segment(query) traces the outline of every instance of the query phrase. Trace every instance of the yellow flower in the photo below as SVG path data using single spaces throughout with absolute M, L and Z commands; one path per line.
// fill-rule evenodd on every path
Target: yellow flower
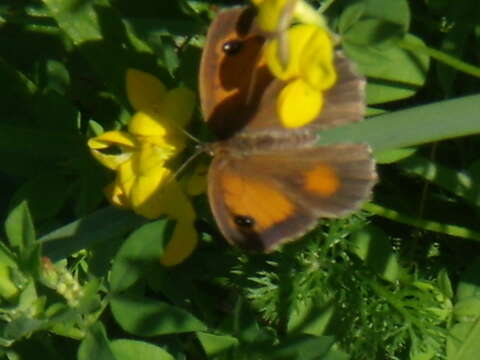
M 289 57 L 287 67 L 283 66 L 278 56 L 279 39 L 275 39 L 266 45 L 265 55 L 270 71 L 278 78 L 288 83 L 281 92 L 277 101 L 277 109 L 284 126 L 291 128 L 303 126 L 315 119 L 321 111 L 324 103 L 324 92 L 333 86 L 337 78 L 334 66 L 334 53 L 332 40 L 329 35 L 323 28 L 309 24 L 300 24 L 288 30 Z
M 289 27 L 290 23 L 296 4 L 298 0 L 251 0 L 258 8 L 257 22 L 263 30 L 272 33 L 284 30 Z
M 257 22 L 261 29 L 269 33 L 276 33 L 281 32 L 289 28 L 293 18 L 297 19 L 300 23 L 313 24 L 328 30 L 327 27 L 325 18 L 305 0 L 250 0 L 258 9 Z
M 105 166 L 116 171 L 115 181 L 106 187 L 105 192 L 110 202 L 118 207 L 130 209 L 143 216 L 153 219 L 165 214 L 178 222 L 161 260 L 162 264 L 169 266 L 176 265 L 188 257 L 195 247 L 198 240 L 194 226 L 195 214 L 192 206 L 168 167 L 166 163 L 184 149 L 186 140 L 185 135 L 181 130 L 190 121 L 194 107 L 194 94 L 186 88 L 179 88 L 168 91 L 158 79 L 147 73 L 129 68 L 126 79 L 127 95 L 136 112 L 128 124 L 128 132 L 110 131 L 89 140 L 88 145 L 93 156 Z
M 323 108 L 324 94 L 336 81 L 336 73 L 334 67 L 334 54 L 332 36 L 329 32 L 323 17 L 303 0 L 251 0 L 258 8 L 257 22 L 263 30 L 273 34 L 268 40 L 265 49 L 265 57 L 270 70 L 278 78 L 287 82 L 277 100 L 277 111 L 284 126 L 289 128 L 302 127 L 317 118 Z M 306 24 L 290 27 L 293 17 Z
M 195 168 L 193 172 L 189 178 L 186 184 L 186 191 L 188 195 L 194 196 L 202 194 L 206 192 L 207 188 L 207 179 L 208 165 L 205 163 L 199 163 Z

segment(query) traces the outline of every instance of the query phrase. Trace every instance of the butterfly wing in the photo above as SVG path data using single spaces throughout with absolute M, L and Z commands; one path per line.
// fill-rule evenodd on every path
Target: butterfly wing
M 250 7 L 242 7 L 221 12 L 210 26 L 202 58 L 199 79 L 202 111 L 205 120 L 220 140 L 229 138 L 241 129 L 244 135 L 251 133 L 272 133 L 285 131 L 276 110 L 276 102 L 281 91 L 287 83 L 273 78 L 262 57 L 263 45 L 268 35 L 259 30 L 255 23 L 255 11 Z M 338 79 L 332 88 L 325 92 L 324 105 L 320 114 L 306 127 L 315 130 L 321 130 L 361 120 L 364 115 L 364 96 L 365 80 L 356 70 L 355 65 L 340 52 L 336 51 L 334 60 Z
M 364 77 L 358 74 L 354 63 L 344 56 L 341 51 L 335 51 L 335 68 L 337 72 L 337 81 L 332 87 L 324 93 L 324 105 L 319 115 L 309 124 L 300 128 L 301 130 L 309 129 L 318 131 L 362 120 L 364 116 L 365 102 L 365 81 Z M 275 79 L 266 89 L 259 103 L 258 110 L 250 120 L 244 129 L 244 134 L 251 133 L 257 133 L 275 134 L 275 132 L 286 132 L 277 113 L 277 100 L 281 91 L 285 87 L 286 83 Z
M 262 33 L 255 25 L 255 13 L 249 8 L 237 8 L 220 13 L 209 29 L 200 69 L 200 90 L 202 110 L 205 120 L 220 140 L 213 151 L 215 156 L 209 171 L 209 202 L 220 229 L 229 242 L 244 248 L 270 251 L 280 244 L 298 237 L 315 225 L 318 218 L 343 216 L 359 208 L 362 202 L 369 196 L 376 179 L 374 164 L 368 146 L 348 144 L 323 147 L 312 147 L 312 137 L 308 137 L 309 146 L 305 144 L 305 134 L 312 134 L 316 131 L 360 120 L 363 116 L 364 106 L 364 79 L 356 72 L 352 63 L 338 50 L 335 54 L 335 65 L 338 77 L 336 84 L 325 93 L 324 107 L 316 119 L 308 125 L 297 130 L 284 128 L 277 114 L 276 101 L 286 83 L 272 77 L 262 57 L 262 51 L 265 40 L 270 35 Z M 281 143 L 283 146 L 270 147 L 274 143 Z
M 224 11 L 219 13 L 209 28 L 200 66 L 199 79 L 201 107 L 204 119 L 220 140 L 230 137 L 239 130 L 243 128 L 257 110 L 259 101 L 267 86 L 273 79 L 265 64 L 261 60 L 261 52 L 266 36 L 255 26 L 255 9 L 251 7 L 242 7 Z
M 223 234 L 229 242 L 243 248 L 266 251 L 271 251 L 281 244 L 298 237 L 312 228 L 320 217 L 327 218 L 343 216 L 359 208 L 364 200 L 369 197 L 376 178 L 373 161 L 368 146 L 364 145 L 344 144 L 325 147 L 290 149 L 273 153 L 258 154 L 238 157 L 228 155 L 215 157 L 209 171 L 209 188 L 208 193 L 212 211 Z

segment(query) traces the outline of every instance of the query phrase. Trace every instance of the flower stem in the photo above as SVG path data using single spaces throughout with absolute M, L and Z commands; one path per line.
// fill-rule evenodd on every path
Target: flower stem
M 471 75 L 480 78 L 480 68 L 462 61 L 454 57 L 443 52 L 429 47 L 424 45 L 420 45 L 407 40 L 401 40 L 399 44 L 401 48 L 415 52 L 419 52 L 424 53 L 437 60 L 456 69 L 457 70 Z
M 319 13 L 322 14 L 333 4 L 335 0 L 325 0 L 322 4 L 318 10 Z
M 480 241 L 480 233 L 467 228 L 455 225 L 444 224 L 434 221 L 411 217 L 392 209 L 387 208 L 377 204 L 369 203 L 364 206 L 364 209 L 380 216 L 402 223 L 427 230 L 447 234 L 453 236 Z
M 296 5 L 294 12 L 295 17 L 301 21 L 302 23 L 313 24 L 317 25 L 325 29 L 328 29 L 326 21 L 319 11 L 313 8 L 311 5 L 304 1 L 299 1 Z M 329 0 L 330 2 L 333 0 Z

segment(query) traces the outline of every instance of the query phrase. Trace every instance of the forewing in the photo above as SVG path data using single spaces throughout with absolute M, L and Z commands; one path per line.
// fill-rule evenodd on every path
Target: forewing
M 260 99 L 266 87 L 273 79 L 261 57 L 265 36 L 255 25 L 255 10 L 250 7 L 242 7 L 220 12 L 209 28 L 200 66 L 199 80 L 201 104 L 204 119 L 220 140 L 230 137 L 245 126 L 257 110 Z
M 337 72 L 337 82 L 330 89 L 325 92 L 324 104 L 322 110 L 312 122 L 300 129 L 322 130 L 358 121 L 362 120 L 364 116 L 365 102 L 365 79 L 357 72 L 355 64 L 343 55 L 342 51 L 336 51 L 335 56 L 335 68 Z M 266 88 L 259 105 L 258 109 L 253 118 L 249 121 L 244 130 L 244 134 L 253 133 L 266 133 L 285 132 L 286 130 L 282 124 L 277 112 L 277 100 L 282 89 L 286 86 L 285 82 L 279 80 L 275 80 Z M 293 131 L 296 129 L 290 129 L 287 131 Z M 298 109 L 299 113 L 303 110 Z
M 201 62 L 199 80 L 202 112 L 204 118 L 219 140 L 227 139 L 242 130 L 243 134 L 265 132 L 286 132 L 277 113 L 277 100 L 280 92 L 288 83 L 273 78 L 262 56 L 263 47 L 267 37 L 272 35 L 261 32 L 255 23 L 255 10 L 250 7 L 240 7 L 220 12 L 209 28 Z M 357 71 L 355 65 L 338 50 L 335 54 L 335 67 L 338 78 L 333 87 L 325 92 L 324 106 L 316 118 L 306 127 L 318 130 L 325 129 L 361 120 L 364 115 L 364 96 L 365 80 Z

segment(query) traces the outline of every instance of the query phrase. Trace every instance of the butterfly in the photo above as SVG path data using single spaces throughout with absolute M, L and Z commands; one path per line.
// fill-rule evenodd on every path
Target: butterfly
M 305 126 L 297 128 L 285 128 L 279 118 L 276 108 L 276 99 L 286 83 L 273 77 L 261 55 L 267 36 L 255 23 L 255 11 L 250 7 L 240 7 L 221 12 L 210 26 L 202 56 L 199 77 L 200 98 L 203 118 L 219 140 L 207 146 L 213 158 L 208 173 L 208 196 L 211 209 L 220 230 L 229 243 L 249 250 L 270 252 L 282 244 L 297 239 L 315 226 L 320 218 L 334 218 L 344 216 L 358 209 L 370 196 L 377 177 L 374 163 L 369 146 L 365 144 L 340 144 L 316 146 L 319 131 L 361 120 L 364 114 L 364 78 L 357 73 L 353 63 L 337 49 L 334 60 L 338 78 L 336 84 L 326 92 L 323 110 L 314 121 Z

